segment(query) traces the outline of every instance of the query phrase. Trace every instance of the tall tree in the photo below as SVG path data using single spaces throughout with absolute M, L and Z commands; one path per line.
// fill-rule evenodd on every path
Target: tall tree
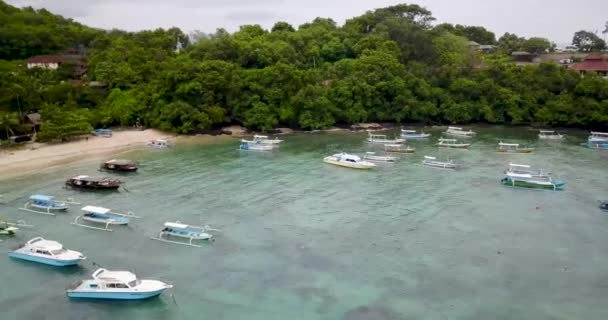
M 582 30 L 575 33 L 573 37 L 572 43 L 579 51 L 583 52 L 594 51 L 598 51 L 602 50 L 606 48 L 606 42 L 597 36 L 595 33 L 583 30 Z

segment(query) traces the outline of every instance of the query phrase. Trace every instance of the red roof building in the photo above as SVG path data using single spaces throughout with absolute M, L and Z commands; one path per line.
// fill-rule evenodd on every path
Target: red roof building
M 605 56 L 598 54 L 591 54 L 586 57 L 584 61 L 576 64 L 572 67 L 574 70 L 578 71 L 582 74 L 589 72 L 595 72 L 604 76 L 608 75 L 608 62 Z
M 29 69 L 33 68 L 56 69 L 58 68 L 60 64 L 64 62 L 63 56 L 59 55 L 41 55 L 32 57 L 27 60 L 27 68 Z

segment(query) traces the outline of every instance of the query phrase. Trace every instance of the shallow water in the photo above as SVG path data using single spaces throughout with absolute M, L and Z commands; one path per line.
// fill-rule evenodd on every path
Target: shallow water
M 471 150 L 439 150 L 433 145 L 440 131 L 428 130 L 435 135 L 430 141 L 407 142 L 418 150 L 394 164 L 383 164 L 368 172 L 336 167 L 322 163 L 323 156 L 342 151 L 361 153 L 372 149 L 364 141 L 365 133 L 344 132 L 287 135 L 279 151 L 271 153 L 237 152 L 238 140 L 204 144 L 181 145 L 167 151 L 136 151 L 127 156 L 142 163 L 139 173 L 120 176 L 126 183 L 126 191 L 103 193 L 79 192 L 60 188 L 69 175 L 97 173 L 98 162 L 87 160 L 41 174 L 0 181 L 0 194 L 4 194 L 0 217 L 26 220 L 36 228 L 23 230 L 14 238 L 1 238 L 0 252 L 6 253 L 13 247 L 37 235 L 62 242 L 67 247 L 84 252 L 88 257 L 81 267 L 61 269 L 0 257 L 0 320 L 11 319 L 349 319 L 608 319 L 605 298 L 608 294 L 608 215 L 598 209 L 598 200 L 608 198 L 608 153 L 581 147 L 585 132 L 573 132 L 564 143 L 543 143 L 536 140 L 536 133 L 526 128 L 480 128 Z M 162 279 L 176 286 L 156 299 L 139 302 L 99 302 L 67 299 L 64 289 L 72 283 L 91 276 L 96 264 L 111 269 L 133 270 L 142 278 Z M 53 194 L 59 198 L 73 197 L 84 204 L 99 205 L 144 216 L 125 227 L 116 226 L 113 233 L 75 227 L 69 224 L 79 212 L 77 205 L 66 214 L 50 217 L 16 210 L 33 193 Z M 529 164 L 549 170 L 568 184 L 562 192 L 513 189 L 499 183 L 509 162 Z M 194 248 L 151 241 L 166 220 L 222 228 L 215 242 Z M 421 167 L 423 155 L 449 156 L 464 166 L 458 172 Z M 493 152 L 499 140 L 533 144 L 538 148 L 533 155 L 506 155 Z

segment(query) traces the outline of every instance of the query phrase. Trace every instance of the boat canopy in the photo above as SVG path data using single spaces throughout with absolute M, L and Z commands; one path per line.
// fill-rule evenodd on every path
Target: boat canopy
M 105 208 L 101 207 L 91 206 L 86 206 L 81 209 L 81 210 L 86 212 L 98 214 L 106 214 L 110 212 L 110 209 Z
M 254 135 L 254 139 L 268 139 L 268 136 L 264 135 Z
M 455 142 L 458 140 L 454 139 L 441 138 L 439 139 L 438 140 L 438 141 L 443 142 Z
M 555 131 L 551 130 L 539 130 L 540 133 L 555 133 Z
M 600 132 L 593 132 L 592 130 L 591 135 L 598 136 L 608 136 L 608 133 Z
M 430 156 L 424 156 L 425 159 L 432 160 L 436 160 L 436 157 Z
M 38 237 L 28 241 L 28 243 L 27 244 L 36 249 L 38 249 L 50 251 L 54 251 L 63 249 L 63 245 L 56 241 L 43 239 L 42 237 Z
M 448 129 L 448 130 L 452 129 L 450 130 L 463 130 L 463 128 L 459 127 L 449 126 Z
M 100 268 L 93 273 L 93 278 L 98 280 L 109 281 L 117 282 L 128 283 L 137 279 L 136 275 L 128 271 L 110 271 L 106 269 Z
M 171 222 L 167 222 L 163 225 L 166 227 L 180 229 L 185 229 L 189 228 L 189 225 L 178 223 Z
M 510 163 L 509 166 L 512 167 L 526 168 L 530 168 L 531 167 L 530 165 L 526 165 L 516 164 Z
M 52 196 L 37 194 L 35 194 L 30 196 L 30 200 L 41 201 L 50 201 L 54 199 L 54 197 Z
M 91 178 L 87 175 L 80 175 L 73 178 L 74 179 L 86 179 Z
M 400 148 L 403 147 L 399 144 L 385 144 L 385 147 L 392 148 Z
M 519 145 L 520 144 L 507 143 L 499 142 L 499 146 L 505 146 L 518 147 Z
M 125 165 L 129 165 L 134 163 L 135 162 L 130 160 L 124 159 L 114 159 L 107 161 L 104 163 L 108 164 Z
M 414 130 L 405 129 L 401 129 L 402 132 L 405 133 L 416 133 L 416 131 Z

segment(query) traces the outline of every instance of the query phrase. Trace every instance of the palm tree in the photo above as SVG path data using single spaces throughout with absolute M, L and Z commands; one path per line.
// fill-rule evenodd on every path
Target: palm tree
M 20 119 L 18 113 L 14 112 L 0 111 L 0 128 L 4 129 L 6 133 L 6 138 L 10 137 L 9 133 L 14 134 L 13 128 L 19 128 L 20 124 Z

